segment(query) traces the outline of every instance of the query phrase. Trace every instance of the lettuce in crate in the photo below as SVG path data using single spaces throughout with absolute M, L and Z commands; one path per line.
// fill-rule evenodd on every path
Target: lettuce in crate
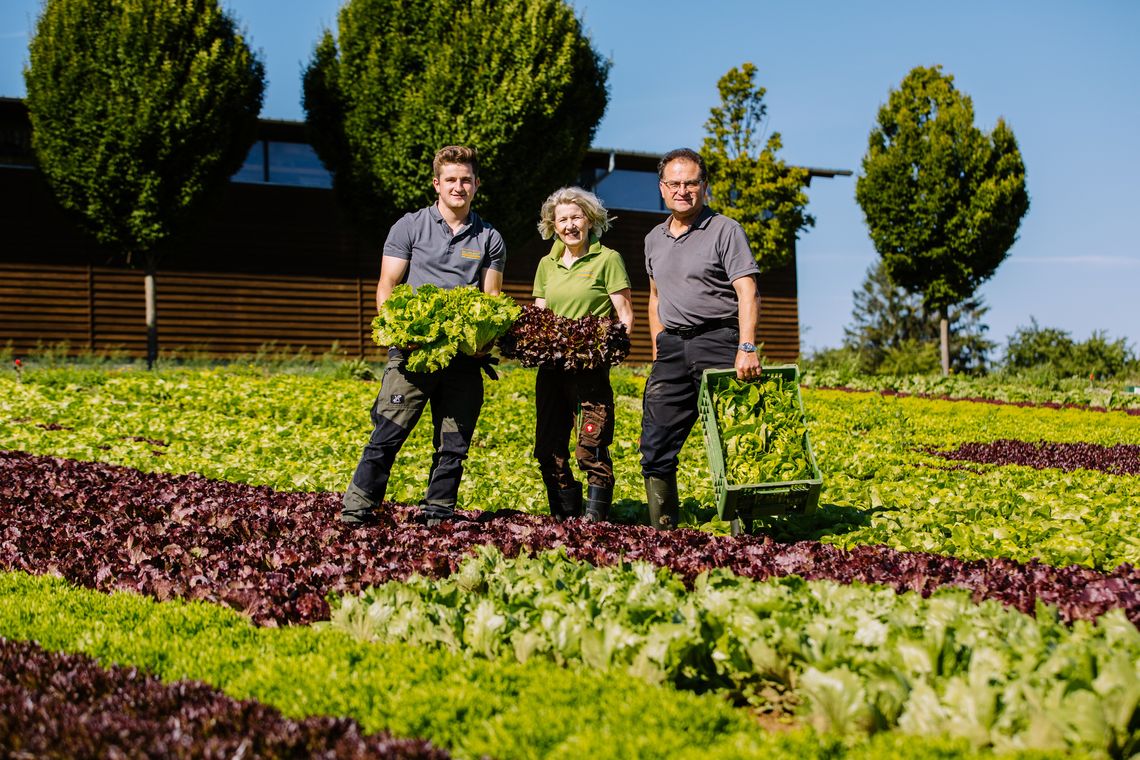
M 508 330 L 521 311 L 509 295 L 491 296 L 470 286 L 448 289 L 426 284 L 414 289 L 405 283 L 395 287 L 372 323 L 372 338 L 379 346 L 416 347 L 407 354 L 405 368 L 414 372 L 431 372 L 443 368 L 460 352 L 471 355 L 484 351 L 500 336 Z
M 712 402 L 724 452 L 727 481 L 731 484 L 782 482 L 812 478 L 812 471 L 805 443 L 806 426 L 798 401 L 796 385 L 776 375 L 768 375 L 759 382 L 742 381 L 730 376 L 722 377 L 712 390 Z
M 561 316 L 548 309 L 532 305 L 523 306 L 521 315 L 497 343 L 503 357 L 517 360 L 526 367 L 551 366 L 571 370 L 581 370 L 619 364 L 630 352 L 630 337 L 623 323 L 615 317 L 601 317 L 590 315 L 576 319 Z

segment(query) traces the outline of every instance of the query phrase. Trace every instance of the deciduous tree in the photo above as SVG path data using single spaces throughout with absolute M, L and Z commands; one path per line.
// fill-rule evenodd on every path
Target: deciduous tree
M 1029 327 L 1021 326 L 1009 337 L 1005 353 L 1005 367 L 1011 371 L 1030 370 L 1046 370 L 1060 377 L 1074 376 L 1115 377 L 1137 369 L 1137 364 L 1140 360 L 1129 345 L 1126 338 L 1111 340 L 1105 331 L 1094 331 L 1086 341 L 1075 342 L 1068 332 L 1055 328 L 1041 327 L 1032 316 Z
M 477 206 L 511 240 L 531 233 L 541 202 L 552 189 L 575 180 L 582 160 L 606 107 L 608 64 L 594 51 L 570 5 L 560 0 L 348 0 L 338 14 L 337 33 L 326 29 L 304 74 L 304 104 L 315 150 L 333 176 L 337 194 L 369 233 L 380 237 L 397 215 L 432 202 L 431 159 L 440 146 L 463 143 L 479 150 L 483 184 Z
M 949 308 L 969 298 L 996 270 L 1015 241 L 1019 224 L 1029 206 L 1024 165 L 1012 131 L 1001 118 L 988 135 L 975 126 L 971 99 L 954 88 L 953 78 L 938 67 L 913 69 L 879 110 L 877 126 L 872 130 L 855 194 L 862 208 L 871 237 L 891 280 L 912 293 L 921 294 L 925 310 L 939 314 L 943 372 L 949 372 Z
M 195 215 L 209 195 L 218 190 L 241 165 L 255 137 L 264 88 L 264 69 L 229 15 L 213 0 L 47 0 L 37 21 L 24 74 L 34 150 L 39 165 L 60 203 L 77 214 L 98 241 L 114 248 L 130 264 L 145 267 L 148 365 L 157 358 L 157 314 L 155 306 L 155 276 L 160 247 Z
M 780 134 L 773 131 L 760 150 L 761 131 L 765 124 L 766 106 L 763 101 L 766 89 L 755 84 L 756 66 L 745 62 L 741 67 L 731 69 L 717 82 L 722 104 L 713 108 L 705 125 L 707 133 L 701 151 L 709 172 L 710 207 L 739 222 L 744 228 L 761 271 L 778 268 L 791 262 L 799 231 L 814 225 L 814 218 L 805 212 L 809 175 L 806 169 L 789 166 L 776 155 L 783 145 Z

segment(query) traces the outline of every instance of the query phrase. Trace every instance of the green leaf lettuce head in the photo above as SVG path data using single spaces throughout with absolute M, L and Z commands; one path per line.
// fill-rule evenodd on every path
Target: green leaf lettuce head
M 713 390 L 713 403 L 724 449 L 727 480 L 735 484 L 783 482 L 811 478 L 812 471 L 804 444 L 806 427 L 797 399 L 795 386 L 774 375 L 761 383 L 744 382 L 731 377 L 723 378 Z
M 409 352 L 405 367 L 413 372 L 431 372 L 443 368 L 460 352 L 470 355 L 478 353 L 507 331 L 519 315 L 520 309 L 509 295 L 492 296 L 468 286 L 446 290 L 427 283 L 414 290 L 410 285 L 402 284 L 395 288 L 372 323 L 374 341 L 381 346 L 416 347 Z

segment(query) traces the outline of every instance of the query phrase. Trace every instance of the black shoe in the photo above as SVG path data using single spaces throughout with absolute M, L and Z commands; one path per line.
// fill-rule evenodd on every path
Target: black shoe
M 437 526 L 443 522 L 456 520 L 460 517 L 453 508 L 436 505 L 421 504 L 419 512 L 414 516 L 413 521 L 426 527 L 433 527 Z
M 339 522 L 348 526 L 363 526 L 375 524 L 378 521 L 376 515 L 371 511 L 358 511 L 342 510 L 339 516 Z
M 354 526 L 373 524 L 376 520 L 375 511 L 381 504 L 383 497 L 383 492 L 378 499 L 371 496 L 353 482 L 350 482 L 342 499 L 342 509 L 338 520 L 343 524 Z

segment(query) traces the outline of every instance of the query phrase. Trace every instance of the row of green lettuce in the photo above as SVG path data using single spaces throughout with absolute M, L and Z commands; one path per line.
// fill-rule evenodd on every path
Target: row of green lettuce
M 239 699 L 256 699 L 295 719 L 319 714 L 355 718 L 367 733 L 386 729 L 397 736 L 427 738 L 459 757 L 534 758 L 694 758 L 950 758 L 979 756 L 966 740 L 884 733 L 863 742 L 844 742 L 841 737 L 819 735 L 807 727 L 765 732 L 756 720 L 715 694 L 697 695 L 634 679 L 615 669 L 597 671 L 562 667 L 546 661 L 494 662 L 448 651 L 407 645 L 363 643 L 336 629 L 254 627 L 233 611 L 202 603 L 164 602 L 125 593 L 108 595 L 71 587 L 58 578 L 4 572 L 0 577 L 0 637 L 38 643 L 47 650 L 87 654 L 103 663 L 137 667 L 168 681 L 187 679 L 205 682 Z M 1027 758 L 1071 756 L 1058 752 L 1028 749 L 1012 755 Z
M 802 383 L 810 387 L 831 388 L 847 388 L 857 390 L 902 393 L 933 397 L 945 397 L 962 399 L 981 398 L 1013 403 L 1052 404 L 1087 406 L 1096 408 L 1140 410 L 1140 395 L 1133 390 L 1136 386 L 1123 382 L 1106 383 L 1085 377 L 1054 377 L 1050 376 L 1026 377 L 1021 380 L 1004 375 L 975 377 L 963 375 L 870 375 L 832 369 L 813 369 L 803 372 Z
M 334 605 L 331 625 L 364 640 L 408 643 L 474 654 L 488 659 L 530 662 L 536 659 L 597 669 L 618 668 L 639 679 L 695 691 L 720 691 L 755 708 L 796 714 L 824 733 L 851 736 L 892 729 L 919 736 L 946 734 L 1001 751 L 1030 746 L 1061 750 L 1100 751 L 1128 758 L 1140 750 L 1140 632 L 1118 611 L 1070 627 L 1057 621 L 1055 611 L 1040 605 L 1035 618 L 991 602 L 975 604 L 964 590 L 941 590 L 929 598 L 888 589 L 786 577 L 758 583 L 721 570 L 699 576 L 690 590 L 668 571 L 646 564 L 599 568 L 569 560 L 562 551 L 507 560 L 495 549 L 483 549 L 446 580 L 413 578 L 380 586 Z
M 792 531 L 845 547 L 861 544 L 883 544 L 899 550 L 936 552 L 968 559 L 1003 557 L 1025 562 L 1036 558 L 1056 566 L 1078 564 L 1107 571 L 1123 563 L 1140 564 L 1140 538 L 1134 528 L 1140 518 L 1140 478 L 1079 469 L 1067 472 L 1012 465 L 997 466 L 966 463 L 961 468 L 925 452 L 929 448 L 948 450 L 963 442 L 1008 439 L 1109 445 L 1140 443 L 1140 417 L 1116 413 L 1028 408 L 826 391 L 805 392 L 813 445 L 824 474 L 824 509 L 812 519 L 793 525 L 775 525 L 777 537 L 792 538 Z
M 772 521 L 762 529 L 780 540 L 808 538 L 841 545 L 882 544 L 898 549 L 936 552 L 968 559 L 999 557 L 1064 566 L 1075 563 L 1107 571 L 1125 562 L 1140 564 L 1140 539 L 1133 528 L 1140 516 L 1140 478 L 1090 471 L 973 465 L 961 470 L 926 452 L 928 448 L 949 449 L 963 442 L 1008 438 L 1101 444 L 1140 443 L 1140 416 L 1069 409 L 1036 408 L 804 389 L 809 434 L 824 478 L 819 510 L 811 517 Z M 378 386 L 360 381 L 222 368 L 166 371 L 48 370 L 26 374 L 22 383 L 0 378 L 0 448 L 123 464 L 149 471 L 196 472 L 211 477 L 290 490 L 343 490 L 370 431 L 368 412 Z M 533 442 L 533 369 L 507 369 L 497 382 L 488 381 L 486 400 L 460 492 L 461 507 L 490 510 L 506 507 L 545 512 L 545 498 L 536 467 L 526 465 Z M 621 522 L 645 521 L 645 506 L 638 447 L 642 377 L 627 370 L 614 371 L 617 409 L 613 455 L 617 478 L 614 515 Z M 695 428 L 683 451 L 679 477 L 685 523 L 725 533 L 729 525 L 716 519 L 715 500 L 699 430 Z M 408 503 L 420 498 L 430 460 L 430 425 L 418 426 L 398 459 L 387 497 Z

